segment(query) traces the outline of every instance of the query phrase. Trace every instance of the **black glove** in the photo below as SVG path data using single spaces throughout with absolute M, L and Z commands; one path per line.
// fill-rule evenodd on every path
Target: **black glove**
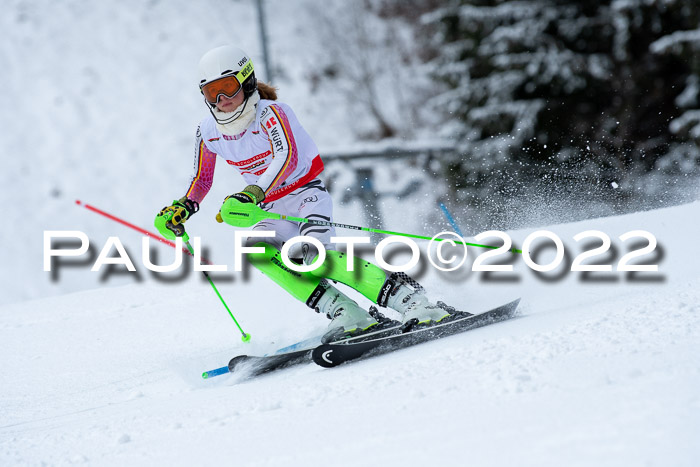
M 163 208 L 159 213 L 156 219 L 156 226 L 159 230 L 165 236 L 162 230 L 163 226 L 173 233 L 177 236 L 182 236 L 185 232 L 183 223 L 199 210 L 199 204 L 185 197 L 175 201 L 174 200 L 172 205 Z M 165 222 L 158 222 L 158 218 L 162 218 Z

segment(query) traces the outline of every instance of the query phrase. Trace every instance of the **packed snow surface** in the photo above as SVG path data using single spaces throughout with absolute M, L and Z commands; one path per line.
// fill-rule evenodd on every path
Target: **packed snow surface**
M 583 230 L 597 229 L 609 235 L 618 253 L 597 259 L 614 265 L 632 247 L 617 238 L 626 231 L 642 229 L 653 233 L 659 241 L 655 252 L 639 258 L 636 262 L 659 264 L 659 272 L 625 273 L 546 273 L 538 278 L 519 258 L 512 273 L 492 273 L 492 281 L 474 273 L 427 274 L 423 279 L 432 297 L 475 312 L 521 296 L 521 312 L 515 319 L 389 354 L 325 370 L 311 363 L 245 381 L 229 375 L 202 381 L 201 372 L 223 366 L 237 353 L 261 354 L 322 332 L 327 322 L 253 271 L 249 283 L 223 283 L 219 287 L 253 340 L 246 345 L 207 283 L 160 285 L 149 282 L 94 290 L 6 305 L 0 308 L 0 374 L 0 465 L 88 464 L 95 465 L 384 465 L 501 465 L 692 466 L 700 456 L 700 276 L 697 267 L 697 223 L 700 202 L 662 210 L 546 227 L 562 239 L 573 257 L 582 250 L 572 237 Z M 509 232 L 517 246 L 533 230 Z M 83 269 L 72 274 L 95 274 Z

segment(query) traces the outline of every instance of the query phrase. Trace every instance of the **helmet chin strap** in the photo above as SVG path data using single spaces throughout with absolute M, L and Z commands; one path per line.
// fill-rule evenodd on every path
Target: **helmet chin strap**
M 232 112 L 221 112 L 214 106 L 209 106 L 211 112 L 217 123 L 217 129 L 222 133 L 229 136 L 236 136 L 243 132 L 250 124 L 253 120 L 255 115 L 256 107 L 260 99 L 259 94 L 255 92 L 250 97 L 246 98 L 240 106 Z M 247 106 L 249 102 L 251 105 Z

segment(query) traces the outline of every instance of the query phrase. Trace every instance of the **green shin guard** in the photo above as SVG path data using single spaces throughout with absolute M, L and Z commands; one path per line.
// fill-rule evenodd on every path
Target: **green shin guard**
M 315 276 L 307 272 L 300 272 L 294 271 L 286 266 L 282 260 L 280 251 L 273 246 L 262 242 L 257 242 L 253 247 L 264 247 L 266 251 L 259 253 L 249 253 L 248 257 L 252 265 L 287 291 L 294 297 L 312 307 L 318 300 L 318 296 L 322 293 L 321 278 Z
M 376 303 L 384 285 L 387 281 L 387 277 L 386 272 L 377 266 L 358 257 L 354 257 L 353 266 L 353 271 L 348 271 L 348 258 L 346 254 L 341 252 L 331 250 L 326 252 L 326 258 L 323 266 L 309 273 L 318 278 L 327 278 L 344 284 L 356 290 L 373 302 Z

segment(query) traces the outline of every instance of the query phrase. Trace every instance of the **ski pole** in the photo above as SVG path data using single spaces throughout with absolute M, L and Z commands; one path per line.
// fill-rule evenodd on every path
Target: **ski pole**
M 278 220 L 285 220 L 303 223 L 356 230 L 428 240 L 433 240 L 433 237 L 384 230 L 319 220 L 291 216 L 268 212 L 253 203 L 240 203 L 233 206 L 226 207 L 227 210 L 226 215 L 229 220 L 228 224 L 240 227 L 250 227 L 263 220 L 269 219 Z M 501 248 L 497 246 L 455 241 L 455 243 L 482 248 L 495 249 Z M 511 248 L 511 253 L 522 253 L 522 250 Z M 224 222 L 220 212 L 217 216 L 217 221 Z M 447 240 L 442 238 L 435 238 L 436 241 L 442 241 Z
M 89 210 L 135 230 L 143 234 L 175 248 L 176 244 L 173 242 L 126 221 L 88 204 L 83 203 L 79 200 L 76 200 L 76 204 L 83 206 Z M 207 273 L 206 271 L 202 271 L 209 282 L 236 325 L 242 334 L 242 342 L 249 342 L 251 338 L 249 334 L 245 333 L 232 313 L 216 287 L 213 281 Z M 183 239 L 187 249 L 183 248 L 186 253 L 194 256 L 194 248 L 190 245 L 188 236 L 185 232 Z M 209 261 L 203 260 L 210 264 L 212 264 Z
M 174 248 L 176 248 L 176 244 L 173 242 L 157 234 L 151 232 L 104 211 L 91 205 L 76 199 L 75 203 L 80 206 L 84 207 L 88 210 L 128 227 L 142 234 Z M 188 255 L 193 256 L 193 254 L 183 246 L 182 251 Z M 213 264 L 207 259 L 202 257 L 202 261 L 208 264 Z
M 244 332 L 240 325 L 233 314 L 225 301 L 218 290 L 213 281 L 206 271 L 202 271 L 205 276 L 217 295 L 223 305 L 226 309 L 241 333 L 243 342 L 249 342 L 251 338 L 250 334 Z M 192 255 L 194 255 L 194 250 L 189 241 L 189 236 L 185 232 L 182 237 L 185 244 Z
M 462 231 L 461 230 L 457 224 L 453 217 L 445 205 L 441 202 L 440 201 L 439 205 L 445 216 L 452 226 L 455 231 L 459 236 L 463 237 Z
M 88 210 L 128 227 L 142 234 L 174 248 L 176 248 L 176 244 L 173 242 L 126 221 L 91 205 L 76 199 L 75 203 L 80 206 L 84 207 Z M 192 255 L 189 251 L 183 248 L 183 252 Z

